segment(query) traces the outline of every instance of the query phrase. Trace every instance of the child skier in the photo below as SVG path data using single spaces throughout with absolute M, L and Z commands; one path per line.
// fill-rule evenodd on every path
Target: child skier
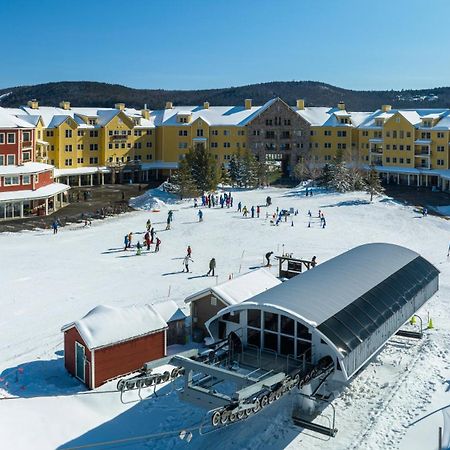
M 198 212 L 199 222 L 202 222 L 203 220 L 203 214 L 202 210 L 199 210 Z
M 140 241 L 138 239 L 136 246 L 137 249 L 136 254 L 137 256 L 141 255 L 141 250 L 142 252 L 141 248 L 142 248 Z
M 189 273 L 189 264 L 190 260 L 192 262 L 194 261 L 187 255 L 183 260 L 183 264 L 185 268 L 187 273 Z M 183 271 L 184 273 L 184 268 Z
M 156 243 L 155 252 L 159 252 L 161 240 L 158 238 L 156 238 Z

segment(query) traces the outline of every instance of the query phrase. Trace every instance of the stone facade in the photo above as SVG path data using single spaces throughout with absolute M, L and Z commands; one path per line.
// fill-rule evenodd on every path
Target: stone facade
M 248 147 L 260 161 L 264 160 L 280 164 L 284 175 L 291 175 L 294 167 L 301 156 L 308 152 L 309 148 L 310 125 L 282 100 L 278 97 L 274 102 L 247 125 L 247 131 Z

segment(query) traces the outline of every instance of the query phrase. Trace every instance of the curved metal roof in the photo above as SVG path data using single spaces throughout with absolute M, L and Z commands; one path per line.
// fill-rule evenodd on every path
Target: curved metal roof
M 359 246 L 283 283 L 244 302 L 262 306 L 268 305 L 292 312 L 296 316 L 313 325 L 326 336 L 342 351 L 347 353 L 356 347 L 377 329 L 433 279 L 438 275 L 439 271 L 430 263 L 414 251 L 392 244 L 376 243 Z

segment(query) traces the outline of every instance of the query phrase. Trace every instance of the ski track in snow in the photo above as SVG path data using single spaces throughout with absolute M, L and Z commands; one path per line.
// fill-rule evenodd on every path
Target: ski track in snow
M 159 398 L 148 398 L 145 402 L 121 405 L 118 394 L 73 396 L 84 388 L 65 373 L 60 352 L 63 346 L 60 327 L 69 321 L 77 319 L 98 303 L 123 304 L 139 304 L 167 298 L 168 292 L 181 305 L 185 296 L 210 285 L 215 280 L 186 278 L 182 273 L 160 277 L 178 270 L 181 263 L 176 258 L 183 254 L 188 243 L 193 247 L 193 274 L 201 274 L 213 252 L 218 261 L 219 283 L 231 274 L 259 264 L 266 248 L 281 251 L 283 245 L 297 256 L 306 257 L 316 254 L 321 262 L 361 243 L 386 241 L 403 245 L 419 252 L 441 270 L 440 290 L 419 314 L 424 318 L 429 311 L 437 328 L 426 332 L 426 337 L 420 342 L 397 337 L 383 348 L 335 399 L 337 437 L 329 439 L 295 427 L 290 418 L 295 395 L 290 394 L 250 419 L 205 436 L 195 434 L 188 448 L 255 449 L 304 448 L 310 450 L 373 450 L 398 449 L 410 426 L 432 407 L 432 395 L 444 380 L 443 374 L 450 369 L 450 266 L 446 256 L 450 228 L 448 222 L 437 217 L 419 218 L 413 209 L 385 198 L 370 205 L 364 193 L 336 194 L 323 193 L 308 198 L 298 196 L 303 190 L 270 189 L 235 193 L 235 207 L 240 199 L 243 205 L 263 204 L 267 195 L 271 195 L 273 202 L 272 212 L 278 207 L 298 207 L 301 215 L 294 217 L 295 227 L 283 223 L 277 228 L 262 219 L 244 219 L 236 211 L 218 208 L 205 210 L 205 221 L 199 224 L 191 202 L 174 203 L 169 194 L 153 189 L 132 201 L 144 210 L 98 221 L 86 228 L 71 224 L 54 237 L 49 230 L 0 235 L 2 271 L 0 275 L 4 293 L 0 323 L 0 372 L 9 384 L 0 380 L 0 393 L 21 397 L 22 388 L 29 398 L 0 402 L 0 434 L 10 450 L 33 447 L 37 449 L 55 448 L 135 435 L 177 430 L 202 421 L 203 411 L 182 403 L 175 393 Z M 122 253 L 123 234 L 132 230 L 139 240 L 151 207 L 157 205 L 162 211 L 149 216 L 158 228 L 164 228 L 167 209 L 176 211 L 172 231 L 160 233 L 162 247 L 160 255 L 149 254 L 134 259 L 134 251 Z M 137 443 L 126 448 L 145 449 L 186 448 L 187 443 L 175 438 Z M 314 217 L 308 230 L 306 213 L 309 208 L 315 216 L 320 207 L 327 217 L 327 228 L 323 231 Z M 450 445 L 450 412 L 443 409 L 444 443 Z M 332 413 L 329 406 L 316 421 L 323 424 Z M 61 419 L 66 413 L 73 418 L 67 429 Z M 23 365 L 26 369 L 15 383 L 16 371 Z M 114 389 L 116 382 L 111 382 L 104 389 Z M 410 450 L 435 450 L 434 446 L 429 447 Z M 36 254 L 43 264 L 35 265 Z

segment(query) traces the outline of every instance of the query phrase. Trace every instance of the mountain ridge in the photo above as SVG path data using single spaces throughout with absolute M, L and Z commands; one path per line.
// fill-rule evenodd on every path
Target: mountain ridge
M 162 109 L 167 101 L 171 101 L 176 105 L 200 105 L 207 100 L 212 106 L 243 105 L 245 98 L 251 98 L 254 105 L 260 105 L 275 97 L 280 97 L 292 106 L 298 97 L 304 99 L 307 106 L 334 106 L 340 101 L 344 102 L 348 110 L 359 111 L 370 111 L 380 108 L 382 104 L 389 104 L 396 108 L 450 108 L 450 87 L 439 87 L 427 89 L 383 90 L 357 90 L 347 89 L 316 81 L 276 81 L 223 88 L 191 90 L 139 89 L 122 85 L 91 81 L 62 81 L 34 85 L 20 86 L 0 89 L 0 107 L 17 107 L 26 104 L 28 100 L 37 99 L 41 105 L 56 106 L 63 100 L 71 102 L 72 106 L 82 106 L 113 107 L 115 103 L 124 102 L 128 107 L 143 108 L 145 104 L 151 109 Z

